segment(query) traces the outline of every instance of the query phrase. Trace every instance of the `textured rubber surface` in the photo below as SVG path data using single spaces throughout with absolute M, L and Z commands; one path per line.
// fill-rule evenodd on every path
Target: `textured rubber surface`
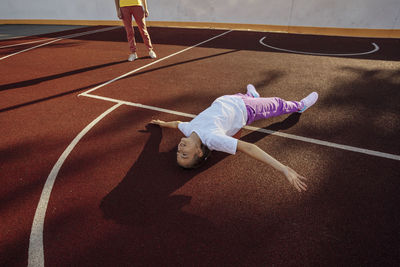
M 242 130 L 240 139 L 255 143 L 282 162 L 308 178 L 308 192 L 297 193 L 280 173 L 239 153 L 233 157 L 215 152 L 203 168 L 193 171 L 182 170 L 174 162 L 176 145 L 181 136 L 179 132 L 146 125 L 151 119 L 186 120 L 191 118 L 123 104 L 96 124 L 78 143 L 65 160 L 57 176 L 47 208 L 43 235 L 45 266 L 395 266 L 399 261 L 399 190 L 400 165 L 398 161 L 298 141 L 258 132 Z M 296 35 L 258 32 L 232 31 L 220 37 L 142 69 L 89 94 L 192 114 L 197 114 L 222 94 L 246 93 L 246 84 L 253 83 L 261 96 L 278 96 L 288 100 L 300 100 L 313 90 L 319 93 L 319 101 L 304 113 L 255 122 L 252 126 L 398 155 L 400 150 L 400 90 L 399 40 Z M 131 71 L 153 63 L 138 35 L 138 60 L 127 62 L 129 52 L 123 27 L 114 30 L 67 39 L 0 60 L 0 200 L 0 266 L 26 266 L 28 261 L 28 247 L 33 218 L 45 182 L 56 161 L 79 132 L 116 103 L 77 95 Z M 149 28 L 158 60 L 226 32 L 221 30 Z M 380 47 L 379 51 L 367 55 L 346 57 L 305 55 L 279 51 L 260 45 L 259 40 L 267 35 L 263 42 L 282 49 L 323 53 L 356 53 L 370 50 L 372 41 Z M 0 41 L 1 46 L 54 37 L 101 28 L 93 27 L 66 32 L 12 40 Z M 0 49 L 1 56 L 17 52 L 34 45 L 29 44 Z

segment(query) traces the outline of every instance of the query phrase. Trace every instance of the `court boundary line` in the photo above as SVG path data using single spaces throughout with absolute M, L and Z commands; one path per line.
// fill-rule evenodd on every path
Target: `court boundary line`
M 0 60 L 3 60 L 10 57 L 29 51 L 46 45 L 63 40 L 81 36 L 88 35 L 95 33 L 109 31 L 118 28 L 120 28 L 120 26 L 116 26 L 114 27 L 109 27 L 95 30 L 83 32 L 72 34 L 67 35 L 56 38 L 50 38 L 53 39 L 53 40 L 25 49 L 22 50 L 2 57 L 1 56 Z
M 400 161 L 400 155 L 397 155 L 378 151 L 367 149 L 346 145 L 339 144 L 327 141 L 311 138 L 285 133 L 280 132 L 252 126 L 246 126 L 242 127 L 248 130 L 255 131 L 278 136 L 285 138 L 301 141 L 308 143 L 315 144 L 323 146 L 335 148 L 352 152 L 355 152 L 368 155 Z M 121 103 L 126 105 L 167 113 L 187 117 L 193 118 L 197 115 L 176 111 L 162 108 L 126 101 L 115 99 L 108 97 L 101 96 L 89 94 L 84 95 L 88 97 L 106 101 L 116 103 Z
M 165 60 L 182 53 L 201 45 L 215 39 L 227 34 L 233 31 L 234 30 L 229 30 L 220 34 L 201 42 L 195 45 L 188 47 L 184 49 L 162 58 L 154 61 L 141 67 L 135 69 L 131 71 L 121 75 L 104 83 L 99 85 L 80 94 L 77 96 L 83 96 L 114 82 L 139 71 L 150 66 Z
M 33 41 L 26 42 L 14 44 L 2 46 L 0 46 L 0 50 L 1 49 L 12 47 L 25 45 L 34 43 L 38 43 L 47 41 L 57 39 L 55 38 L 44 38 L 46 39 L 41 39 Z
M 325 56 L 339 56 L 343 57 L 348 56 L 355 56 L 371 54 L 380 50 L 379 46 L 375 43 L 371 43 L 374 47 L 374 49 L 370 51 L 357 53 L 349 53 L 339 54 L 321 53 L 305 52 L 301 51 L 291 50 L 280 48 L 268 45 L 263 42 L 266 38 L 265 36 L 259 40 L 259 43 L 269 48 L 280 51 L 298 54 L 308 55 Z

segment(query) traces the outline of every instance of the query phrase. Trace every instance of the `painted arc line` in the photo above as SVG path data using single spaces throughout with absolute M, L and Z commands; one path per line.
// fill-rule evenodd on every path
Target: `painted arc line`
M 245 126 L 244 128 L 248 130 L 254 131 L 261 132 L 282 137 L 286 138 L 305 142 L 319 145 L 329 147 L 365 154 L 373 156 L 395 160 L 400 161 L 400 155 L 391 154 L 372 150 L 345 145 L 330 142 L 316 139 L 312 138 L 305 137 L 284 133 L 251 126 Z M 117 103 L 122 103 L 126 105 L 167 113 L 181 116 L 186 117 L 194 118 L 196 115 L 162 108 L 125 101 L 123 101 L 107 97 L 100 96 L 89 94 L 85 94 L 86 97 Z
M 117 103 L 99 116 L 83 129 L 73 140 L 68 146 L 62 154 L 54 166 L 46 180 L 45 184 L 43 188 L 37 208 L 34 217 L 30 235 L 28 257 L 28 267 L 44 267 L 44 257 L 43 234 L 44 224 L 46 212 L 50 197 L 52 189 L 59 171 L 64 162 L 70 153 L 76 145 L 88 131 L 92 128 L 100 121 L 110 113 L 123 104 L 121 103 Z
M 299 54 L 311 55 L 324 56 L 354 56 L 370 54 L 375 52 L 379 50 L 379 46 L 376 44 L 374 43 L 370 43 L 374 46 L 374 49 L 370 51 L 358 53 L 339 54 L 319 53 L 304 52 L 300 51 L 290 50 L 279 48 L 272 46 L 268 45 L 263 42 L 266 37 L 264 37 L 259 40 L 259 41 L 262 45 L 272 49 L 281 51 Z
M 119 80 L 123 78 L 141 70 L 157 63 L 182 53 L 196 47 L 215 39 L 220 37 L 228 33 L 233 31 L 234 30 L 229 30 L 225 32 L 223 32 L 223 33 L 206 40 L 199 43 L 190 47 L 188 47 L 184 49 L 162 58 L 152 62 L 148 64 L 133 70 L 129 72 L 119 76 L 115 78 L 86 91 L 78 95 L 78 96 L 85 95 L 105 86 L 111 83 Z
M 115 27 L 110 27 L 101 29 L 84 32 L 80 33 L 63 36 L 60 37 L 45 43 L 22 50 L 18 52 L 16 52 L 0 58 L 0 60 L 2 60 L 18 54 L 32 50 L 49 44 L 66 39 L 74 38 L 75 37 L 87 35 L 95 33 L 107 31 L 119 28 L 119 26 L 113 26 Z

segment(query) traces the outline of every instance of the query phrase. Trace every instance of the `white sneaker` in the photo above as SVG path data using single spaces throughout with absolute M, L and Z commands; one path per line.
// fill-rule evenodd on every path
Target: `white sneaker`
M 247 87 L 247 94 L 249 94 L 253 96 L 255 98 L 259 98 L 260 96 L 258 92 L 257 92 L 255 88 L 252 84 L 248 84 Z
M 137 54 L 135 53 L 133 53 L 129 55 L 128 61 L 131 61 L 129 62 L 133 61 L 138 58 Z
M 152 50 L 149 51 L 149 56 L 153 59 L 157 58 L 157 57 L 156 53 Z
M 300 111 L 297 112 L 302 113 L 316 103 L 316 102 L 318 98 L 318 93 L 316 92 L 312 92 L 312 93 L 307 96 L 308 97 L 303 98 L 300 102 L 301 102 L 305 105 L 304 106 Z

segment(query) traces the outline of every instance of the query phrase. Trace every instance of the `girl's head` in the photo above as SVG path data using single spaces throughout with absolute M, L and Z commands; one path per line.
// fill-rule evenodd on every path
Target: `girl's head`
M 207 146 L 203 145 L 202 143 L 198 144 L 191 138 L 183 137 L 178 145 L 177 154 L 177 162 L 181 167 L 186 168 L 196 168 L 202 165 L 209 155 L 210 151 Z

